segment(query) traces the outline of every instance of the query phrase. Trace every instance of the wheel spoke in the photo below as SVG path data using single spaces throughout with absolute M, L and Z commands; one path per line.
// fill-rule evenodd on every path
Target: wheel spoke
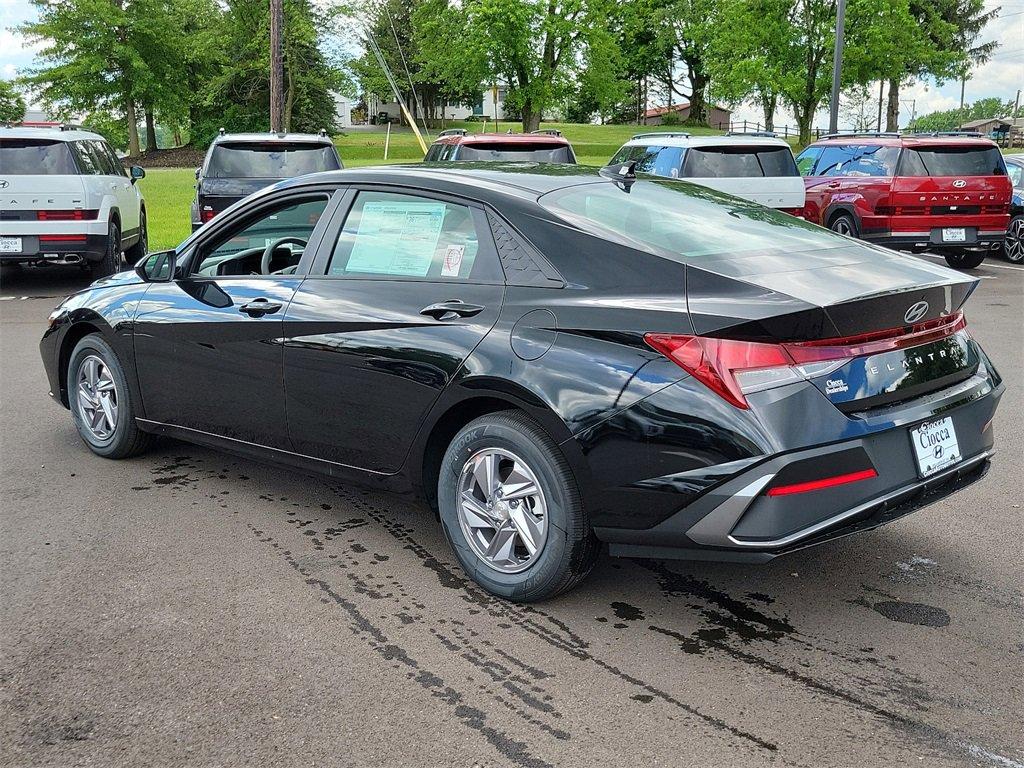
M 524 504 L 520 504 L 510 510 L 510 519 L 516 531 L 531 557 L 537 552 L 543 533 L 540 524 Z
M 514 526 L 506 525 L 498 529 L 488 545 L 486 552 L 487 557 L 496 562 L 501 563 L 511 561 L 516 537 L 516 532 Z
M 87 359 L 85 367 L 85 377 L 91 391 L 95 392 L 98 379 L 98 359 L 91 357 Z
M 116 421 L 116 412 L 110 397 L 102 394 L 99 398 L 99 404 L 102 410 L 105 420 L 107 423 L 107 429 L 111 430 L 114 428 Z
M 490 499 L 494 494 L 498 486 L 497 469 L 497 457 L 492 453 L 488 452 L 478 456 L 473 471 L 474 476 L 479 487 L 484 494 L 486 498 Z
M 464 491 L 461 498 L 462 509 L 466 520 L 469 525 L 474 528 L 497 528 L 499 524 L 486 507 L 468 491 Z
M 115 385 L 112 379 L 107 376 L 105 370 L 103 375 L 101 375 L 98 380 L 96 386 L 96 390 L 99 392 L 108 392 L 115 389 Z
M 87 387 L 86 382 L 80 382 L 78 390 L 80 400 L 84 400 L 88 407 L 95 408 L 98 404 L 95 396 Z

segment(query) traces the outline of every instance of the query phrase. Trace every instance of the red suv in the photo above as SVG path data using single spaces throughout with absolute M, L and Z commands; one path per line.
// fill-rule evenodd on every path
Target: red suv
M 1001 248 L 1008 222 L 1012 188 L 1002 156 L 994 142 L 978 137 L 939 135 L 923 136 L 885 133 L 829 135 L 807 147 L 797 158 L 797 167 L 805 178 L 806 198 L 803 218 L 838 232 L 890 247 L 914 252 L 927 250 L 944 255 L 949 266 L 972 269 L 981 264 L 987 252 Z
M 526 134 L 500 133 L 489 133 L 471 134 L 465 129 L 450 129 L 441 132 L 426 154 L 424 162 L 451 161 L 520 161 L 575 164 L 576 160 L 571 144 L 556 130 L 541 130 Z

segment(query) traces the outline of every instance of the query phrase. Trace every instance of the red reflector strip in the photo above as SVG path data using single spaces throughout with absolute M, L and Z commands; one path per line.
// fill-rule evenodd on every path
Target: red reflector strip
M 76 209 L 72 210 L 40 210 L 36 211 L 37 220 L 42 221 L 69 221 L 92 220 L 97 217 L 98 211 L 86 209 Z
M 873 468 L 860 471 L 812 481 L 770 488 L 767 492 L 767 496 L 779 496 L 803 493 L 877 477 L 877 473 Z
M 86 239 L 86 235 L 39 235 L 39 242 L 84 242 Z

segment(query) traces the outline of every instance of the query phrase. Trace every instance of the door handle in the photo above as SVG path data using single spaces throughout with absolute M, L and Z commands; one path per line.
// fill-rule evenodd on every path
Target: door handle
M 830 182 L 826 184 L 826 187 L 831 189 L 838 188 L 841 186 L 841 182 Z
M 277 313 L 283 306 L 279 303 L 271 302 L 265 298 L 259 298 L 238 307 L 239 312 L 247 314 L 251 317 L 257 318 L 265 315 Z
M 463 302 L 460 300 L 456 299 L 441 302 L 430 305 L 420 310 L 420 315 L 430 316 L 437 320 L 448 320 L 458 317 L 471 317 L 476 315 L 485 310 L 483 306 Z

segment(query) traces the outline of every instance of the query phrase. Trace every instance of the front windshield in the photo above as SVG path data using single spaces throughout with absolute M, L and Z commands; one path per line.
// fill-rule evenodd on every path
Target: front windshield
M 214 148 L 205 175 L 210 178 L 242 178 L 285 179 L 321 171 L 335 170 L 340 167 L 336 152 L 332 146 L 303 143 L 289 144 L 278 142 L 261 143 L 251 142 L 247 143 L 221 143 Z
M 636 181 L 630 185 L 597 182 L 560 189 L 541 196 L 538 201 L 548 210 L 582 229 L 624 244 L 686 263 L 751 252 L 784 251 L 789 253 L 850 246 L 850 240 L 798 218 L 687 182 L 651 179 Z

